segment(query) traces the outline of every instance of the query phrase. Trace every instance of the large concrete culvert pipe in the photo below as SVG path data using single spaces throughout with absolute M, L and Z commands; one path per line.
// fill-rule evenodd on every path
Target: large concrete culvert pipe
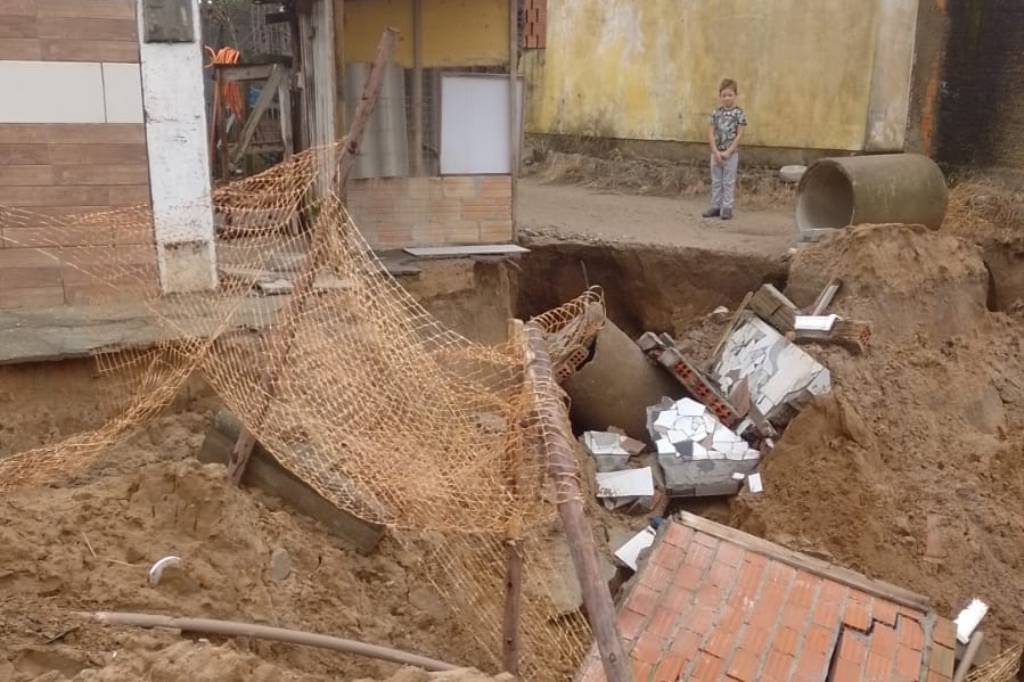
M 796 221 L 801 240 L 813 240 L 823 235 L 822 230 L 839 229 L 852 225 L 894 223 L 921 224 L 931 229 L 938 229 L 942 224 L 948 205 L 948 190 L 944 176 L 936 163 L 926 156 L 915 154 L 888 154 L 882 155 L 822 159 L 811 165 L 804 173 L 798 186 L 796 201 Z

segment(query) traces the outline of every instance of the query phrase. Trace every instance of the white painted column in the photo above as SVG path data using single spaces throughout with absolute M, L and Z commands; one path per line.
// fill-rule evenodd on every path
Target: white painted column
M 919 0 L 876 0 L 878 4 L 875 31 L 875 45 L 872 66 L 864 150 L 868 152 L 903 152 L 910 106 L 911 81 L 913 70 L 917 18 Z
M 163 293 L 209 290 L 217 286 L 216 261 L 204 91 L 203 51 L 198 0 L 191 0 L 194 41 L 189 43 L 146 43 L 143 0 L 138 0 L 139 41 L 141 58 L 143 103 L 146 125 L 151 193 L 159 270 Z

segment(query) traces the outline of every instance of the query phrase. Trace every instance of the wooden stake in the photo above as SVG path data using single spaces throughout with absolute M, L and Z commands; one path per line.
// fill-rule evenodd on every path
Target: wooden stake
M 518 540 L 511 540 L 506 542 L 506 562 L 505 607 L 504 611 L 502 640 L 503 644 L 502 653 L 502 660 L 503 670 L 515 676 L 519 675 L 519 653 L 520 647 L 519 626 L 522 584 L 523 559 L 522 552 L 522 543 Z
M 256 440 L 255 432 L 260 430 L 266 418 L 275 386 L 287 364 L 297 329 L 298 321 L 311 294 L 326 243 L 325 226 L 314 224 L 312 238 L 288 305 L 282 314 L 284 322 L 277 335 L 271 339 L 272 367 L 262 373 L 259 400 L 251 428 L 243 426 L 231 454 L 228 475 L 235 486 L 239 484 Z M 383 33 L 373 63 L 335 169 L 335 186 L 340 194 L 346 184 L 349 173 L 355 162 L 366 126 L 376 104 L 382 85 L 385 67 L 390 60 L 397 34 L 396 30 L 389 27 Z
M 413 18 L 412 24 L 413 40 L 412 102 L 411 106 L 412 110 L 413 156 L 413 175 L 418 176 L 424 176 L 424 163 L 423 150 L 424 138 L 423 107 L 424 93 L 423 89 L 422 24 L 422 0 L 413 0 L 412 6 Z
M 613 602 L 607 584 L 601 578 L 593 535 L 585 514 L 579 482 L 580 473 L 572 447 L 564 432 L 565 408 L 556 398 L 554 392 L 556 387 L 542 329 L 534 322 L 525 325 L 526 378 L 534 399 L 532 419 L 542 430 L 541 448 L 555 486 L 558 510 L 575 568 L 589 622 L 601 655 L 607 682 L 634 682 L 630 665 L 624 653 Z

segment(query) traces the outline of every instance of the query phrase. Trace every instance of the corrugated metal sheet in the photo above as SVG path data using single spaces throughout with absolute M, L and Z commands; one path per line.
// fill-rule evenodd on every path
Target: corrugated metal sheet
M 410 172 L 409 141 L 404 70 L 401 66 L 393 63 L 387 66 L 378 102 L 365 131 L 358 159 L 350 177 L 355 179 L 408 176 Z M 358 62 L 345 64 L 344 85 L 344 98 L 346 106 L 346 120 L 352 120 L 354 112 L 370 70 L 369 62 Z

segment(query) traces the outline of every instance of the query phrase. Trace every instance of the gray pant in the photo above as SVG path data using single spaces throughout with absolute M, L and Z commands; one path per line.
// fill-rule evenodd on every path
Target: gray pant
M 732 209 L 733 207 L 739 156 L 737 152 L 733 152 L 724 162 L 718 163 L 712 155 L 710 163 L 712 182 L 712 192 L 711 207 L 718 209 Z

